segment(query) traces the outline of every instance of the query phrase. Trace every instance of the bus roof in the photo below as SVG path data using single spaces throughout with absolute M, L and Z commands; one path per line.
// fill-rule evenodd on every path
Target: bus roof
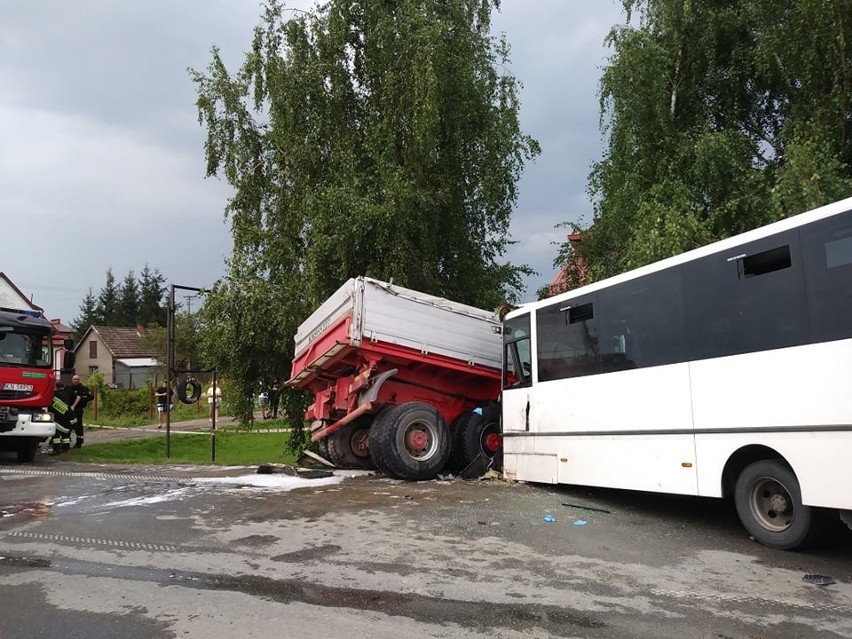
M 510 319 L 536 309 L 586 294 L 645 275 L 736 247 L 742 244 L 785 231 L 848 211 L 852 209 L 852 196 L 800 214 L 795 215 L 719 241 L 604 279 L 542 300 L 526 303 L 506 315 L 505 319 Z

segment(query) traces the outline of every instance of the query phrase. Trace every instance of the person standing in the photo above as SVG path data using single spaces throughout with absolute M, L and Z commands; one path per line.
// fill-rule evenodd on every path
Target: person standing
M 54 436 L 50 439 L 51 449 L 50 454 L 55 455 L 70 450 L 71 431 L 76 429 L 77 418 L 69 403 L 71 401 L 69 389 L 65 387 L 64 382 L 58 381 L 55 386 L 54 396 L 49 410 L 53 415 L 55 426 Z
M 76 423 L 74 427 L 76 438 L 74 448 L 81 448 L 84 442 L 84 424 L 83 417 L 84 411 L 89 402 L 93 400 L 94 396 L 88 387 L 82 384 L 79 375 L 72 376 L 70 385 L 67 392 L 70 402 L 70 406 L 76 418 Z
M 167 412 L 170 412 L 173 407 L 173 400 L 174 392 L 170 385 L 166 380 L 163 380 L 156 390 L 155 395 L 157 401 L 158 419 L 158 429 L 162 428 L 165 422 Z
M 218 385 L 214 382 L 208 389 L 206 394 L 209 410 L 210 420 L 219 420 L 219 410 L 221 406 L 222 394 Z
M 269 390 L 269 397 L 271 412 L 272 419 L 277 419 L 278 415 L 279 401 L 280 390 L 277 382 L 274 380 Z

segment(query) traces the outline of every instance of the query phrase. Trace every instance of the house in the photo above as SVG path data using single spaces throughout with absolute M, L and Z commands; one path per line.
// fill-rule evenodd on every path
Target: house
M 143 345 L 144 327 L 131 328 L 91 325 L 75 347 L 76 363 L 76 372 L 82 376 L 88 376 L 95 372 L 100 372 L 106 384 L 113 387 L 131 389 L 144 387 L 147 379 L 155 376 L 163 367 L 157 359 L 159 354 L 156 348 Z
M 574 232 L 566 236 L 571 248 L 570 257 L 563 265 L 548 287 L 548 295 L 553 296 L 577 288 L 588 283 L 588 271 L 586 263 L 581 251 L 581 243 L 584 235 L 578 232 Z
M 4 272 L 0 271 L 0 307 L 6 308 L 32 310 L 36 311 L 44 315 L 44 309 L 29 300 L 25 295 L 11 280 Z

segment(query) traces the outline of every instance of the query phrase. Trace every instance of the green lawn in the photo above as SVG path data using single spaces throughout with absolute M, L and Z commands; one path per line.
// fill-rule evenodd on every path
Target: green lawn
M 211 464 L 211 438 L 209 433 L 195 435 L 171 435 L 170 457 L 166 458 L 166 442 L 164 437 L 160 436 L 99 444 L 88 444 L 80 449 L 74 449 L 65 457 L 71 461 L 102 463 L 157 464 L 164 463 Z M 296 457 L 285 448 L 289 434 L 282 433 L 217 432 L 215 440 L 216 448 L 215 463 L 219 465 L 255 465 L 268 463 L 279 464 L 294 464 Z

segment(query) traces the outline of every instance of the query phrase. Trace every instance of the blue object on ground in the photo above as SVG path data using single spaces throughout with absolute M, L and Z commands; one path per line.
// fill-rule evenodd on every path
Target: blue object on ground
M 575 526 L 585 526 L 587 523 L 587 521 L 580 519 L 578 519 L 573 522 Z
M 544 521 L 550 523 L 555 522 L 555 518 L 552 514 L 548 514 L 544 516 Z

